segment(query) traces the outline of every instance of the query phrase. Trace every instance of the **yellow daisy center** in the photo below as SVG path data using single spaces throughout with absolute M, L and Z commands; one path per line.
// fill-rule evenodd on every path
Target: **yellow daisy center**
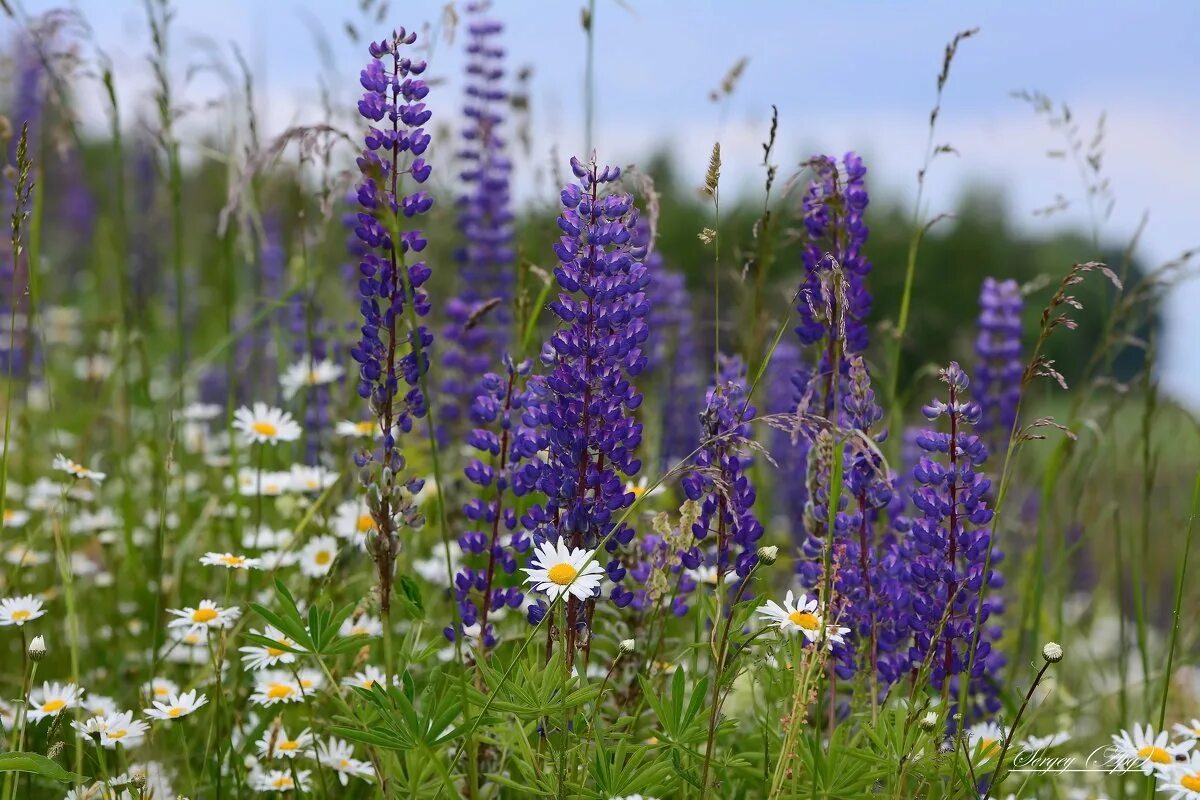
M 53 699 L 45 702 L 41 707 L 41 711 L 48 713 L 52 713 L 62 710 L 66 705 L 66 701 L 61 699 Z
M 153 689 L 154 695 L 160 697 L 165 696 L 169 694 L 169 690 L 164 686 L 158 686 Z
M 294 691 L 293 687 L 286 684 L 274 683 L 269 685 L 266 696 L 272 699 L 281 699 L 289 697 Z
M 315 553 L 314 558 L 314 562 L 318 565 L 323 566 L 329 564 L 332 559 L 332 556 L 330 552 L 326 550 L 322 550 Z
M 359 625 L 361 626 L 353 626 L 349 632 L 353 635 L 364 635 L 368 633 L 367 627 Z
M 299 678 L 299 683 L 302 688 L 313 688 L 314 683 L 311 679 L 303 677 Z
M 3 513 L 3 520 L 7 522 L 8 521 L 15 518 L 16 514 L 14 510 L 10 509 L 5 509 Z
M 573 581 L 578 573 L 576 569 L 571 564 L 565 563 L 559 563 L 549 569 L 547 574 L 550 581 L 561 586 L 567 586 Z
M 627 487 L 627 491 L 633 494 L 635 498 L 639 498 L 647 492 L 647 487 L 643 485 L 631 485 Z
M 197 608 L 192 614 L 192 620 L 196 623 L 206 624 L 218 618 L 219 614 L 214 608 Z
M 806 612 L 797 610 L 788 614 L 788 620 L 799 627 L 808 630 L 815 630 L 819 627 L 819 623 L 817 619 L 813 614 Z
M 370 515 L 364 514 L 358 517 L 356 525 L 358 533 L 364 533 L 364 534 L 375 527 L 375 521 Z
M 344 758 L 339 760 L 339 766 L 343 769 L 349 768 L 349 761 Z
M 293 783 L 291 777 L 287 776 L 281 776 L 274 779 L 272 783 L 274 788 L 279 789 L 292 788 Z
M 1200 792 L 1200 771 L 1183 776 L 1180 780 L 1180 786 L 1193 792 Z
M 177 718 L 183 714 L 183 710 L 180 706 L 176 706 L 169 708 L 166 712 L 167 716 L 171 718 Z
M 370 421 L 364 421 L 356 424 L 355 427 L 356 432 L 361 435 L 368 435 L 372 433 L 375 427 L 375 423 Z
M 123 738 L 127 735 L 128 731 L 124 729 L 114 731 L 107 731 L 106 735 L 110 739 L 119 739 Z
M 265 493 L 272 494 L 277 494 L 281 492 L 281 486 L 277 483 L 272 482 L 264 484 L 262 488 Z
M 1137 754 L 1139 758 L 1147 759 L 1154 763 L 1160 764 L 1173 763 L 1173 759 L 1169 753 L 1164 748 L 1152 745 L 1147 745 L 1138 750 Z
M 240 566 L 244 564 L 246 560 L 244 557 L 231 555 L 224 555 L 221 560 L 228 566 Z
M 987 753 L 993 750 L 999 742 L 995 739 L 985 737 L 980 739 L 980 749 L 981 753 Z
M 181 641 L 185 644 L 192 645 L 196 645 L 204 642 L 204 638 L 199 633 L 190 632 L 184 636 Z M 162 692 L 163 695 L 167 694 L 166 692 Z
M 289 740 L 287 741 L 283 741 L 278 744 L 276 749 L 283 751 L 296 751 L 299 747 L 299 743 L 294 740 Z
M 368 678 L 363 680 L 361 684 L 362 688 L 368 689 L 372 689 L 375 683 L 373 679 Z
M 12 621 L 24 621 L 29 619 L 31 615 L 31 612 L 27 610 L 22 609 L 12 612 L 11 617 Z
M 278 427 L 273 423 L 266 421 L 257 421 L 251 427 L 252 431 L 259 435 L 267 437 L 274 437 L 278 435 L 279 431 Z

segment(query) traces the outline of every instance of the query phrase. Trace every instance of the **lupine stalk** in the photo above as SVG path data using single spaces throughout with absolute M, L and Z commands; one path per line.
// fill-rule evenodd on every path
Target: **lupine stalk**
M 975 347 L 978 363 L 976 370 L 977 396 L 982 415 L 975 429 L 985 435 L 992 446 L 1006 445 L 1016 417 L 1024 365 L 1021 358 L 1021 314 L 1024 304 L 1020 289 L 1015 280 L 1000 281 L 988 276 L 982 284 L 979 301 L 978 334 Z
M 646 250 L 633 239 L 639 215 L 629 194 L 602 192 L 604 185 L 618 180 L 621 170 L 570 160 L 577 182 L 567 185 L 560 194 L 564 209 L 557 221 L 563 234 L 554 247 L 560 261 L 554 272 L 561 293 L 548 306 L 561 322 L 541 353 L 549 374 L 532 384 L 541 399 L 536 420 L 547 432 L 549 454 L 538 475 L 537 488 L 547 496 L 546 503 L 533 506 L 522 519 L 537 541 L 562 537 L 570 546 L 592 549 L 604 542 L 609 553 L 631 542 L 635 531 L 624 524 L 614 526 L 612 514 L 634 503 L 634 493 L 626 491 L 624 479 L 637 474 L 642 465 L 636 454 L 642 438 L 642 426 L 633 415 L 643 399 L 630 380 L 640 374 L 647 362 L 642 350 L 649 330 L 645 320 L 651 305 L 645 293 L 651 279 L 642 262 Z M 595 599 L 586 602 L 583 615 L 574 597 L 568 603 L 567 664 L 573 663 L 576 626 L 587 624 Z M 607 565 L 607 577 L 616 584 L 610 596 L 619 607 L 629 604 L 634 594 L 620 585 L 626 570 L 615 557 Z M 531 620 L 538 621 L 542 612 L 531 610 Z

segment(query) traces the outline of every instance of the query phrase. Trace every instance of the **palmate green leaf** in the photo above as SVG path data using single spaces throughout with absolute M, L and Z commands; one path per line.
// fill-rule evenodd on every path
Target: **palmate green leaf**
M 49 779 L 64 783 L 79 783 L 87 781 L 88 777 L 68 771 L 56 762 L 39 754 L 23 752 L 7 752 L 0 754 L 0 772 L 22 772 L 36 774 Z
M 241 638 L 248 642 L 288 653 L 305 655 L 311 652 L 302 648 L 290 646 L 273 639 L 258 634 L 250 633 L 243 633 Z
M 325 646 L 319 651 L 323 655 L 337 655 L 356 650 L 371 641 L 371 637 L 365 635 L 358 634 L 347 637 L 341 637 L 337 639 L 331 644 Z
M 340 725 L 334 725 L 332 729 L 333 734 L 342 738 L 364 744 L 389 750 L 404 751 L 413 749 L 415 744 L 376 730 L 365 730 L 355 727 Z
M 250 603 L 251 609 L 268 623 L 294 641 L 304 643 L 305 647 L 311 649 L 311 641 L 303 624 L 279 615 L 257 603 Z

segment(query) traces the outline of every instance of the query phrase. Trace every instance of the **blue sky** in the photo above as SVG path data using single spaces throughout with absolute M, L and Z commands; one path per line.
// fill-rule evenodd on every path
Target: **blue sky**
M 1079 212 L 1049 220 L 1032 216 L 1032 209 L 1049 204 L 1058 190 L 1077 195 L 1078 179 L 1068 163 L 1046 161 L 1044 151 L 1061 146 L 1058 136 L 1008 93 L 1035 88 L 1069 104 L 1086 127 L 1107 112 L 1106 171 L 1118 201 L 1104 234 L 1124 242 L 1145 210 L 1151 215 L 1140 253 L 1152 265 L 1200 243 L 1200 10 L 1195 2 L 856 2 L 597 0 L 597 145 L 603 160 L 632 163 L 657 145 L 669 145 L 685 173 L 700 179 L 713 139 L 721 139 L 725 156 L 723 186 L 758 186 L 760 146 L 773 102 L 780 108 L 780 163 L 785 169 L 813 151 L 858 150 L 868 156 L 872 189 L 911 199 L 925 144 L 927 118 L 944 45 L 960 29 L 979 26 L 980 34 L 963 45 L 951 75 L 937 139 L 953 143 L 962 156 L 941 161 L 930 175 L 927 198 L 933 214 L 950 206 L 965 181 L 980 179 L 1004 189 L 1015 221 L 1032 230 L 1086 221 Z M 351 105 L 363 54 L 342 30 L 345 18 L 357 19 L 358 0 L 183 0 L 178 7 L 175 68 L 179 77 L 202 58 L 202 39 L 228 52 L 235 42 L 255 67 L 267 132 L 318 119 L 317 79 L 323 71 L 313 30 L 324 32 L 338 85 Z M 506 40 L 514 66 L 531 65 L 535 150 L 520 187 L 524 195 L 550 189 L 544 174 L 553 148 L 563 155 L 583 150 L 584 37 L 579 24 L 581 0 L 497 0 L 493 8 L 507 23 Z M 123 97 L 145 101 L 148 77 L 146 25 L 141 1 L 75 0 L 115 65 Z M 1160 376 L 1168 391 L 1200 409 L 1200 356 L 1190 344 L 1200 339 L 1200 280 L 1177 287 L 1167 302 L 1167 333 Z M 428 101 L 436 108 L 456 109 L 459 59 L 456 45 L 437 41 L 430 72 L 450 82 Z M 410 1 L 393 5 L 386 25 L 437 23 L 446 3 Z M 706 98 L 730 66 L 742 56 L 751 59 L 734 97 L 718 108 Z M 199 76 L 188 91 L 197 104 L 218 91 L 212 79 Z M 213 117 L 195 112 L 191 121 L 198 131 Z M 30 13 L 50 8 L 54 3 L 26 2 Z M 363 25 L 363 32 L 378 38 L 385 32 Z

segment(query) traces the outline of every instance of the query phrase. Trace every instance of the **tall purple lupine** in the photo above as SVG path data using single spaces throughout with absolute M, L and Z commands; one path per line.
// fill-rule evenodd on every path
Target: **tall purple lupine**
M 746 444 L 751 435 L 749 421 L 758 411 L 748 402 L 745 367 L 739 358 L 722 358 L 717 382 L 708 392 L 702 419 L 703 446 L 695 458 L 695 469 L 681 480 L 687 499 L 701 502 L 700 517 L 692 528 L 697 543 L 683 558 L 685 566 L 694 569 L 706 563 L 717 568 L 719 574 L 733 572 L 744 580 L 757 562 L 757 549 L 764 530 L 755 513 L 756 489 L 747 472 L 752 462 L 746 452 Z M 709 549 L 707 541 L 714 541 L 715 545 Z
M 592 549 L 604 542 L 610 554 L 630 543 L 635 532 L 625 524 L 615 525 L 614 516 L 634 502 L 634 493 L 626 491 L 625 479 L 638 473 L 642 465 L 636 454 L 642 438 L 642 425 L 634 415 L 643 398 L 630 381 L 641 373 L 647 361 L 643 349 L 649 330 L 645 320 L 651 307 L 646 292 L 651 279 L 642 262 L 646 251 L 633 240 L 639 216 L 630 194 L 604 192 L 604 186 L 619 179 L 620 169 L 570 159 L 576 181 L 561 190 L 563 209 L 557 223 L 563 234 L 553 247 L 560 261 L 554 272 L 561 293 L 548 306 L 561 323 L 543 349 L 542 358 L 548 373 L 531 384 L 541 399 L 533 421 L 547 432 L 548 454 L 537 480 L 537 488 L 547 496 L 546 503 L 533 506 L 522 519 L 537 541 L 562 539 L 571 546 Z M 573 597 L 568 603 L 568 660 L 572 659 L 576 626 L 588 623 L 594 599 L 581 610 Z M 629 604 L 634 594 L 620 585 L 626 570 L 615 557 L 607 565 L 607 577 L 616 584 L 610 596 L 619 607 Z
M 960 682 L 970 663 L 974 663 L 967 686 L 971 715 L 996 712 L 1000 706 L 994 677 L 1005 661 L 992 647 L 1000 632 L 992 617 L 1003 609 L 999 599 L 986 597 L 981 611 L 977 600 L 984 581 L 991 590 L 1002 586 L 1002 577 L 994 568 L 1004 557 L 996 547 L 991 549 L 991 563 L 985 570 L 990 538 L 989 524 L 993 514 L 986 501 L 991 481 L 979 470 L 987 457 L 987 448 L 980 437 L 969 432 L 981 416 L 980 405 L 968 399 L 968 376 L 953 361 L 940 375 L 948 390 L 947 402 L 936 399 L 922 408 L 927 420 L 946 420 L 947 431 L 923 430 L 916 439 L 924 454 L 913 469 L 912 501 L 920 515 L 913 520 L 911 534 L 903 540 L 903 555 L 910 578 L 908 601 L 913 637 L 912 663 L 917 664 L 932 655 L 931 683 L 957 703 Z M 974 628 L 977 612 L 982 629 Z M 973 656 L 970 649 L 973 642 L 978 643 Z
M 504 28 L 501 22 L 485 17 L 486 3 L 468 5 L 467 78 L 463 144 L 457 155 L 464 165 L 459 176 L 466 189 L 458 200 L 458 227 L 464 243 L 455 255 L 459 266 L 459 292 L 446 304 L 445 351 L 442 359 L 444 407 L 439 420 L 451 427 L 462 417 L 477 378 L 494 363 L 491 353 L 508 347 L 514 274 L 513 214 L 510 208 L 510 176 L 512 169 L 502 128 L 509 93 L 504 85 L 504 49 L 495 41 Z
M 488 622 L 489 614 L 506 607 L 515 609 L 522 606 L 525 597 L 518 585 L 500 586 L 500 575 L 511 575 L 517 568 L 516 557 L 529 549 L 530 541 L 518 520 L 518 503 L 533 490 L 538 477 L 537 454 L 547 446 L 544 432 L 527 422 L 536 418 L 537 396 L 525 387 L 532 367 L 528 361 L 517 364 L 505 357 L 505 375 L 487 373 L 479 382 L 468 415 L 474 427 L 467 437 L 468 444 L 481 455 L 468 461 L 463 473 L 478 489 L 478 495 L 465 504 L 462 510 L 471 528 L 458 539 L 463 552 L 483 564 L 463 566 L 455 577 L 454 594 L 459 605 L 461 628 L 447 627 L 443 632 L 452 642 L 461 630 L 476 628 L 484 649 L 496 644 L 495 632 Z
M 980 308 L 976 346 L 977 364 L 976 371 L 977 397 L 982 413 L 976 428 L 995 447 L 1006 443 L 1015 421 L 1021 390 L 1021 379 L 1024 367 L 1021 361 L 1021 315 L 1024 304 L 1019 285 L 1013 280 L 999 281 L 987 276 L 982 284 L 979 301 Z
M 423 102 L 429 88 L 420 77 L 427 65 L 402 55 L 402 47 L 413 44 L 417 35 L 400 29 L 388 40 L 370 44 L 371 60 L 359 76 L 364 92 L 357 108 L 371 124 L 364 139 L 365 147 L 357 162 L 363 177 L 355 192 L 360 207 L 354 232 L 359 242 L 360 339 L 349 351 L 360 367 L 358 393 L 369 401 L 380 428 L 380 472 L 375 480 L 364 470 L 364 481 L 372 483 L 366 502 L 379 534 L 368 544 L 379 574 L 382 615 L 388 620 L 395 559 L 399 544 L 396 532 L 401 523 L 415 528 L 424 522 L 411 499 L 423 483 L 412 477 L 401 488 L 399 475 L 406 465 L 395 440 L 395 430 L 411 431 L 413 417 L 424 417 L 427 405 L 420 383 L 428 367 L 427 350 L 433 340 L 427 329 L 414 320 L 429 314 L 429 300 L 421 287 L 430 276 L 430 268 L 418 257 L 427 244 L 422 232 L 411 225 L 414 218 L 428 211 L 434 199 L 419 188 L 408 195 L 401 192 L 400 177 L 406 175 L 417 184 L 424 184 L 432 170 L 422 157 L 431 140 L 423 127 L 432 115 Z M 355 459 L 364 468 L 373 456 L 359 453 Z M 401 377 L 409 389 L 400 396 Z

